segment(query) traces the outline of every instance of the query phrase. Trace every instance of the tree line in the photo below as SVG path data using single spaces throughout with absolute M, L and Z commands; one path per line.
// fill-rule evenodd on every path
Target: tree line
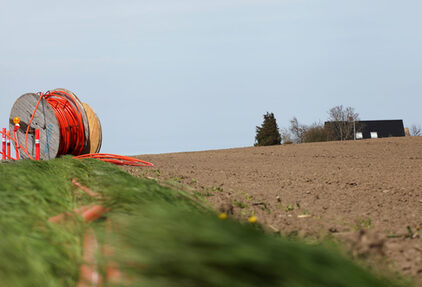
M 290 121 L 288 128 L 279 128 L 276 121 L 274 114 L 268 112 L 263 116 L 264 120 L 262 125 L 256 127 L 255 146 L 261 146 L 296 143 L 317 142 L 339 140 L 349 140 L 354 138 L 355 133 L 354 129 L 356 128 L 355 122 L 359 122 L 359 114 L 351 107 L 343 107 L 343 105 L 332 107 L 328 112 L 327 126 L 320 122 L 316 122 L 310 125 L 301 124 L 295 116 Z M 413 125 L 410 129 L 410 136 L 422 136 L 422 130 L 420 126 Z

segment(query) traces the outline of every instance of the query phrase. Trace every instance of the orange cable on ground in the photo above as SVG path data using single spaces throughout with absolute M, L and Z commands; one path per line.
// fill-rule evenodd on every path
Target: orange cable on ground
M 82 190 L 88 195 L 94 198 L 102 199 L 102 195 L 98 194 L 100 193 L 95 192 L 88 188 L 84 186 L 80 183 L 78 181 L 75 177 L 72 181 L 72 184 Z
M 149 167 L 153 167 L 153 164 L 151 163 L 127 156 L 123 156 L 111 154 L 98 153 L 96 154 L 91 154 L 81 155 L 74 157 L 77 159 L 83 159 L 87 158 L 98 159 L 103 161 L 112 163 L 118 165 L 127 165 L 136 166 Z
M 91 207 L 87 206 L 82 206 L 79 208 L 77 208 L 72 211 L 73 212 L 68 212 L 62 213 L 56 216 L 52 217 L 49 218 L 49 222 L 58 224 L 63 222 L 64 221 L 68 218 L 73 217 L 74 213 L 76 215 L 81 215 L 87 210 Z
M 77 287 L 91 287 L 102 286 L 103 280 L 101 275 L 97 272 L 98 266 L 95 256 L 95 252 L 98 247 L 98 243 L 95 237 L 94 231 L 90 227 L 84 235 L 83 259 L 84 263 L 80 266 L 80 274 L 79 281 Z
M 122 273 L 119 268 L 118 263 L 112 260 L 113 255 L 114 257 L 114 252 L 113 248 L 111 244 L 105 244 L 103 248 L 104 248 L 104 255 L 108 258 L 106 274 L 107 278 L 108 281 L 112 283 L 121 283 L 121 282 L 123 278 Z M 107 235 L 112 235 L 113 229 L 112 222 L 109 220 L 107 220 L 106 227 L 106 231 Z
M 80 268 L 78 287 L 84 287 L 103 286 L 104 280 L 102 276 L 98 272 L 98 264 L 95 257 L 95 252 L 98 251 L 98 243 L 96 239 L 95 234 L 92 228 L 88 228 L 84 236 L 83 251 L 83 263 Z M 91 206 L 83 206 L 72 211 L 77 215 L 81 215 L 85 222 L 93 221 L 98 219 L 105 213 L 109 211 L 109 209 L 99 205 L 95 205 Z M 110 259 L 109 260 L 107 265 L 106 276 L 107 281 L 114 283 L 120 283 L 122 279 L 122 273 L 119 269 L 117 263 Z M 79 183 L 75 177 L 71 183 L 86 193 L 87 195 L 97 199 L 102 199 L 103 197 L 99 193 L 95 192 Z M 58 224 L 63 222 L 67 218 L 74 215 L 70 212 L 66 212 L 50 218 L 49 222 Z M 105 244 L 102 251 L 107 257 L 113 257 L 113 249 L 111 245 Z M 110 220 L 107 220 L 106 232 L 111 235 L 112 229 Z

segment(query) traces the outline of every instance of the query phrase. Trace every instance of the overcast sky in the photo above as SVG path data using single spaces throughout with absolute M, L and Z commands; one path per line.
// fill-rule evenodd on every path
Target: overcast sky
M 38 1 L 0 0 L 0 113 L 2 126 L 7 126 L 11 106 L 19 96 L 27 92 L 45 91 L 59 87 L 71 90 L 81 99 L 91 105 L 101 119 L 103 130 L 103 152 L 126 154 L 138 154 L 201 150 L 249 146 L 254 145 L 255 127 L 261 124 L 265 111 L 274 112 L 280 127 L 287 127 L 289 119 L 295 116 L 304 124 L 326 120 L 328 108 L 341 104 L 354 107 L 362 119 L 403 119 L 406 126 L 422 123 L 422 38 L 420 30 L 422 26 L 422 1 L 418 0 L 212 0 L 126 0 L 114 1 L 108 0 Z

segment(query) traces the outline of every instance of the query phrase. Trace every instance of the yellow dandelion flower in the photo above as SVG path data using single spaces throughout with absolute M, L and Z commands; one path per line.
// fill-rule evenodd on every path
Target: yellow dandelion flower
M 225 213 L 221 213 L 220 215 L 219 213 L 219 218 L 223 220 L 226 219 L 227 219 L 227 214 Z
M 258 219 L 257 218 L 256 216 L 252 216 L 248 218 L 248 222 L 251 223 L 256 223 Z

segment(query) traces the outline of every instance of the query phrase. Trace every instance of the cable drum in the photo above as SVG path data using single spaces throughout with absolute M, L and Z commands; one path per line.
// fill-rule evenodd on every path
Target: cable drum
M 153 164 L 136 158 L 112 154 L 104 154 L 99 153 L 102 143 L 102 131 L 101 124 L 97 116 L 93 110 L 88 104 L 84 103 L 72 92 L 64 89 L 57 89 L 44 93 L 29 93 L 22 96 L 15 102 L 12 108 L 10 116 L 10 130 L 13 131 L 15 126 L 14 121 L 15 117 L 20 118 L 20 127 L 11 140 L 15 142 L 21 159 L 38 159 L 35 154 L 35 131 L 39 129 L 40 159 L 45 160 L 53 159 L 62 155 L 70 154 L 75 155 L 74 159 L 95 159 L 118 165 L 127 165 L 141 167 L 152 167 Z M 18 155 L 15 160 L 19 159 Z
M 10 116 L 10 128 L 12 131 L 14 127 L 13 118 L 18 117 L 21 119 L 20 128 L 17 134 L 21 148 L 20 151 L 21 159 L 29 158 L 33 159 L 35 156 L 35 129 L 40 129 L 40 158 L 44 160 L 52 159 L 64 154 L 72 154 L 76 156 L 91 153 L 98 152 L 101 146 L 102 136 L 101 125 L 99 119 L 93 111 L 88 105 L 83 103 L 70 91 L 63 89 L 56 89 L 43 94 L 28 93 L 22 96 L 16 101 L 12 108 Z M 89 113 L 85 110 L 89 108 Z

